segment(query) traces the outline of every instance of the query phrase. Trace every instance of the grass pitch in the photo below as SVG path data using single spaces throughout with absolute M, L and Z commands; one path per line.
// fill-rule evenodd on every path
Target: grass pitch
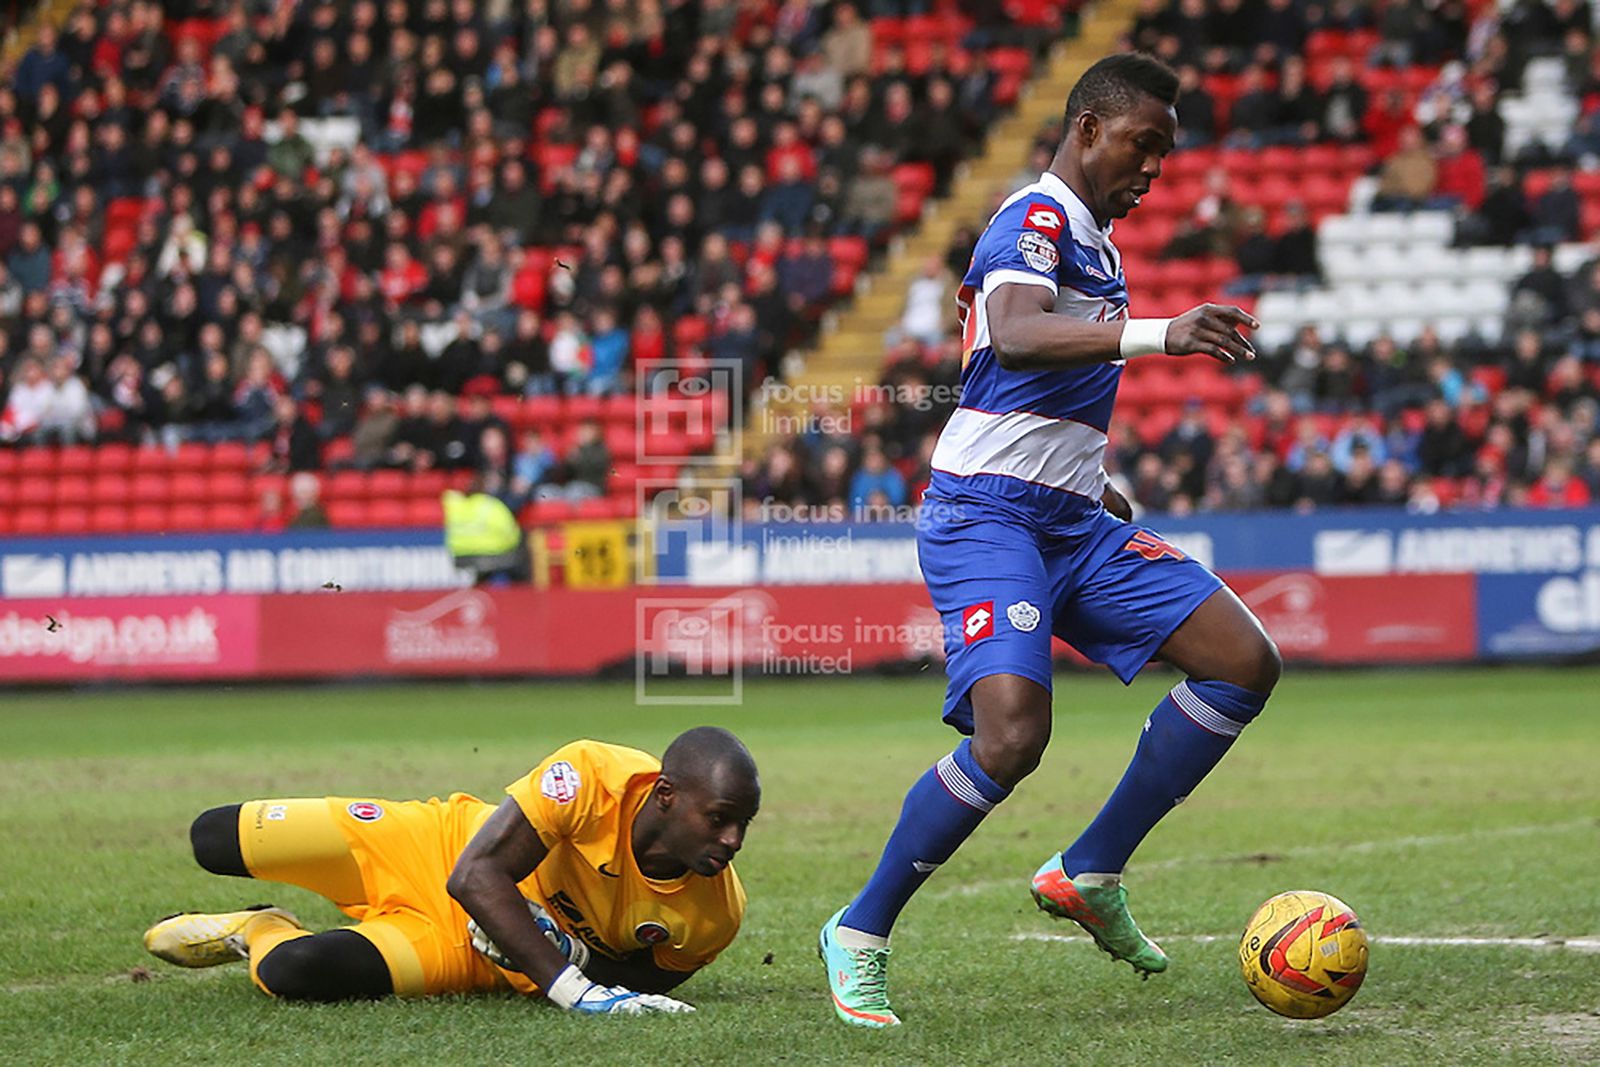
M 1151 836 L 1127 872 L 1135 915 L 1175 958 L 1170 972 L 1144 983 L 1082 942 L 1037 940 L 1077 932 L 1036 912 L 1026 882 L 1038 862 L 1077 833 L 1121 773 L 1145 713 L 1172 680 L 1154 672 L 1126 690 L 1103 676 L 1058 678 L 1056 737 L 1044 764 L 925 887 L 897 928 L 891 991 L 907 1026 L 888 1034 L 852 1031 L 833 1021 L 814 948 L 817 927 L 867 877 L 909 784 L 956 739 L 936 718 L 943 679 L 852 679 L 750 684 L 741 708 L 634 707 L 631 685 L 587 684 L 150 690 L 9 695 L 0 725 L 0 1063 L 324 1063 L 357 1064 L 890 1062 L 1093 1063 L 1572 1063 L 1600 1061 L 1600 955 L 1569 948 L 1383 943 L 1386 937 L 1600 937 L 1600 670 L 1509 670 L 1289 674 L 1272 704 L 1210 779 Z M 149 921 L 177 908 L 228 909 L 265 899 L 290 907 L 317 929 L 341 921 L 333 907 L 298 889 L 208 876 L 186 854 L 186 824 L 203 807 L 261 796 L 348 794 L 404 798 L 464 790 L 490 797 L 564 740 L 587 735 L 659 751 L 682 727 L 721 722 L 744 736 L 762 768 L 766 802 L 737 863 L 751 898 L 745 931 L 724 957 L 681 990 L 700 1010 L 692 1018 L 585 1019 L 510 997 L 318 1006 L 273 1003 L 253 990 L 241 966 L 188 973 L 145 957 L 138 938 Z M 1281 1021 L 1256 1005 L 1237 976 L 1233 940 L 1256 904 L 1279 890 L 1311 887 L 1351 902 L 1375 938 L 1368 981 L 1348 1009 L 1322 1022 Z

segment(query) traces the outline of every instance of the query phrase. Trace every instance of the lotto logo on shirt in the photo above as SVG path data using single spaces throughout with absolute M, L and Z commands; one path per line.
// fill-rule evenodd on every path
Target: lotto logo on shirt
M 964 609 L 962 615 L 962 625 L 965 644 L 969 645 L 984 638 L 992 636 L 994 618 L 992 600 L 970 606 Z
M 1024 219 L 1024 228 L 1045 234 L 1053 240 L 1059 239 L 1063 231 L 1065 223 L 1060 210 L 1050 205 L 1036 202 L 1030 204 Z

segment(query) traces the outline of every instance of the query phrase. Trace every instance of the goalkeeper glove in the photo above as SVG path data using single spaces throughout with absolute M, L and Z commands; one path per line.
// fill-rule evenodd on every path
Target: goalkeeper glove
M 691 1005 L 660 994 L 643 994 L 618 986 L 603 986 L 590 980 L 576 966 L 568 966 L 555 978 L 547 992 L 547 999 L 567 1010 L 587 1014 L 606 1014 L 689 1013 L 695 1010 Z
M 529 910 L 539 930 L 569 962 L 580 970 L 587 966 L 590 959 L 590 951 L 587 945 L 564 931 L 542 905 L 533 900 L 526 900 Z M 473 948 L 485 956 L 495 965 L 508 970 L 518 970 L 517 966 L 493 942 L 477 923 L 469 917 L 468 930 Z

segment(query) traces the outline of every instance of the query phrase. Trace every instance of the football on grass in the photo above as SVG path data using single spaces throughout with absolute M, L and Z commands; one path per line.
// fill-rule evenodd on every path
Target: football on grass
M 1353 997 L 1365 977 L 1368 964 L 1368 939 L 1355 912 L 1337 897 L 1318 891 L 1300 890 L 1278 894 L 1262 904 L 1248 922 L 1239 946 L 1240 967 L 1246 984 L 1259 1002 L 1279 1015 L 1299 1019 L 1320 1018 L 1339 1010 Z

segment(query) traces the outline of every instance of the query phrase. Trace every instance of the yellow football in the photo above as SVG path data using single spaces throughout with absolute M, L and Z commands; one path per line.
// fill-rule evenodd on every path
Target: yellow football
M 1325 1017 L 1343 1007 L 1354 995 L 1367 973 L 1369 942 L 1353 909 L 1334 896 L 1317 891 L 1303 890 L 1280 893 L 1263 903 L 1249 920 L 1239 946 L 1240 967 L 1245 982 L 1258 1002 L 1279 1015 L 1300 1019 Z

